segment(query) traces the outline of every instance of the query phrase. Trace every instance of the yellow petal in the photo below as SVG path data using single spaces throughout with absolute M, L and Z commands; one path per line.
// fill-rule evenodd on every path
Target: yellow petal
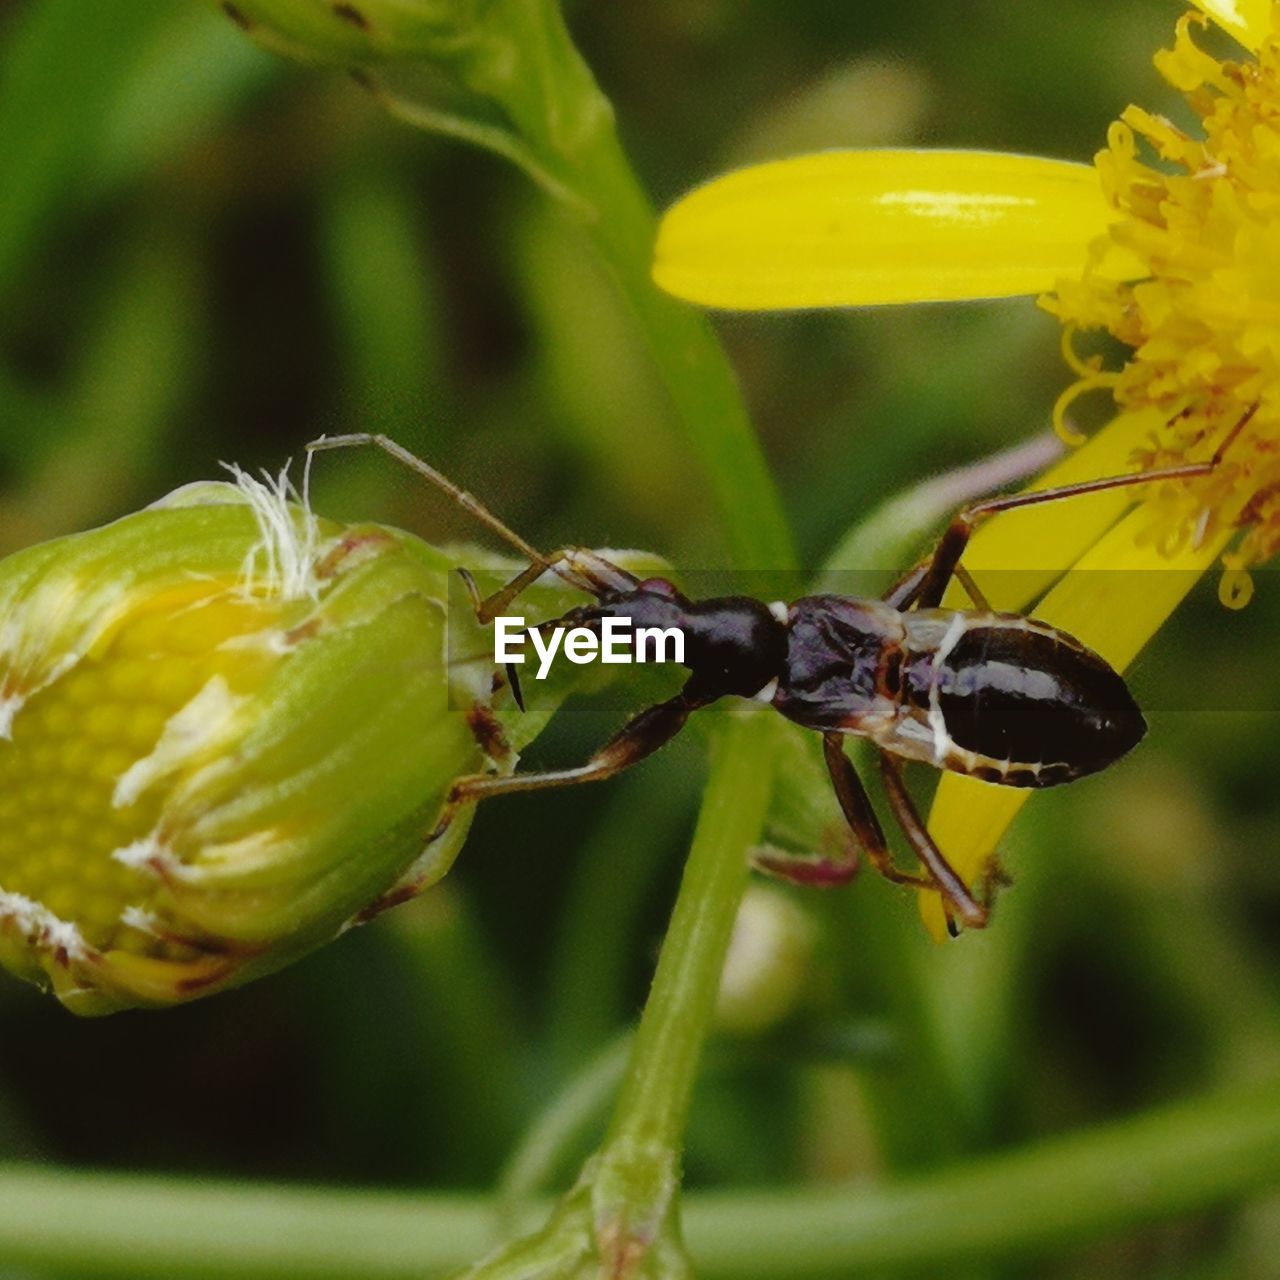
M 1035 616 L 1078 637 L 1123 671 L 1223 550 L 1233 533 L 1229 529 L 1197 548 L 1186 547 L 1170 556 L 1159 549 L 1151 537 L 1152 511 L 1140 505 L 1083 556 L 1035 611 Z M 969 884 L 977 881 L 1002 834 L 1032 792 L 1000 787 L 949 773 L 941 779 L 930 817 L 929 830 L 956 870 Z M 945 922 L 937 894 L 921 893 L 920 908 L 927 927 L 938 940 L 945 936 Z
M 1272 30 L 1271 11 L 1271 0 L 1193 0 L 1194 6 L 1220 25 L 1248 49 L 1256 52 Z
M 1083 271 L 1088 244 L 1105 232 L 1115 215 L 1105 201 L 1093 167 L 1034 157 L 984 151 L 828 151 L 737 170 L 705 184 L 674 205 L 662 219 L 655 251 L 654 279 L 666 291 L 709 306 L 748 309 L 777 309 L 950 300 L 1040 293 Z

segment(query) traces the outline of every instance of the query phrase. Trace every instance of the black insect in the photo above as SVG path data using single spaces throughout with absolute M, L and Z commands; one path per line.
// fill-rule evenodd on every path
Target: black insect
M 530 560 L 529 567 L 485 600 L 472 588 L 478 618 L 484 624 L 503 614 L 520 593 L 550 570 L 595 599 L 547 625 L 598 626 L 605 618 L 627 618 L 637 627 L 680 628 L 685 636 L 684 664 L 692 672 L 678 695 L 641 712 L 585 763 L 576 767 L 506 776 L 480 775 L 462 778 L 452 787 L 437 835 L 461 804 L 497 795 L 607 779 L 648 756 L 680 732 L 691 713 L 729 695 L 767 702 L 791 721 L 822 733 L 826 765 L 844 816 L 877 870 L 892 881 L 938 891 L 950 922 L 981 928 L 989 913 L 932 840 L 903 782 L 900 761 L 918 761 L 1004 786 L 1038 788 L 1062 784 L 1103 769 L 1134 747 L 1146 732 L 1145 720 L 1122 679 L 1106 661 L 1071 636 L 1031 617 L 993 611 L 959 562 L 977 521 L 997 512 L 1160 479 L 1182 479 L 1209 474 L 1251 417 L 1252 408 L 1232 429 L 1209 462 L 982 500 L 954 517 L 931 556 L 877 601 L 825 593 L 773 605 L 743 595 L 691 601 L 665 578 L 639 578 L 594 552 L 573 546 L 545 556 L 520 538 L 470 495 L 387 437 L 362 434 L 321 439 L 311 449 L 373 443 L 433 482 Z M 922 874 L 896 867 L 865 789 L 843 749 L 846 734 L 874 742 L 890 808 L 922 867 Z M 975 603 L 972 610 L 941 609 L 942 595 L 955 575 Z M 857 867 L 854 858 L 837 878 L 848 879 Z

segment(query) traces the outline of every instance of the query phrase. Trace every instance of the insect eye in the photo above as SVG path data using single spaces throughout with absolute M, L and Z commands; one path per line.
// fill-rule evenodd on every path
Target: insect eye
M 664 578 L 654 577 L 642 581 L 635 590 L 642 592 L 660 595 L 672 599 L 677 598 L 678 592 L 674 584 Z

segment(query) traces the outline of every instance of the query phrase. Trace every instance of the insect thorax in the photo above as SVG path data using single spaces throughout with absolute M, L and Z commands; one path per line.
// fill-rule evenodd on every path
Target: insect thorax
M 806 727 L 872 735 L 895 718 L 904 635 L 903 615 L 883 603 L 835 595 L 820 595 L 797 599 L 788 610 L 787 664 L 772 705 L 786 717 Z

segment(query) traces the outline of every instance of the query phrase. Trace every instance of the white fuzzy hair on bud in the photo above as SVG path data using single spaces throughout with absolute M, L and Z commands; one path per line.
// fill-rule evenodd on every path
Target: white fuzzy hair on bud
M 22 894 L 0 890 L 0 925 L 8 925 L 34 944 L 61 952 L 70 957 L 80 958 L 88 951 L 84 939 L 75 923 L 63 920 L 42 904 Z
M 289 476 L 288 463 L 275 476 L 263 470 L 260 480 L 233 463 L 222 463 L 247 501 L 259 528 L 260 537 L 245 556 L 241 571 L 241 592 L 245 597 L 291 600 L 305 598 L 318 599 L 319 589 L 315 571 L 319 556 L 319 527 L 309 502 L 310 455 L 304 466 L 302 490 L 300 494 Z

